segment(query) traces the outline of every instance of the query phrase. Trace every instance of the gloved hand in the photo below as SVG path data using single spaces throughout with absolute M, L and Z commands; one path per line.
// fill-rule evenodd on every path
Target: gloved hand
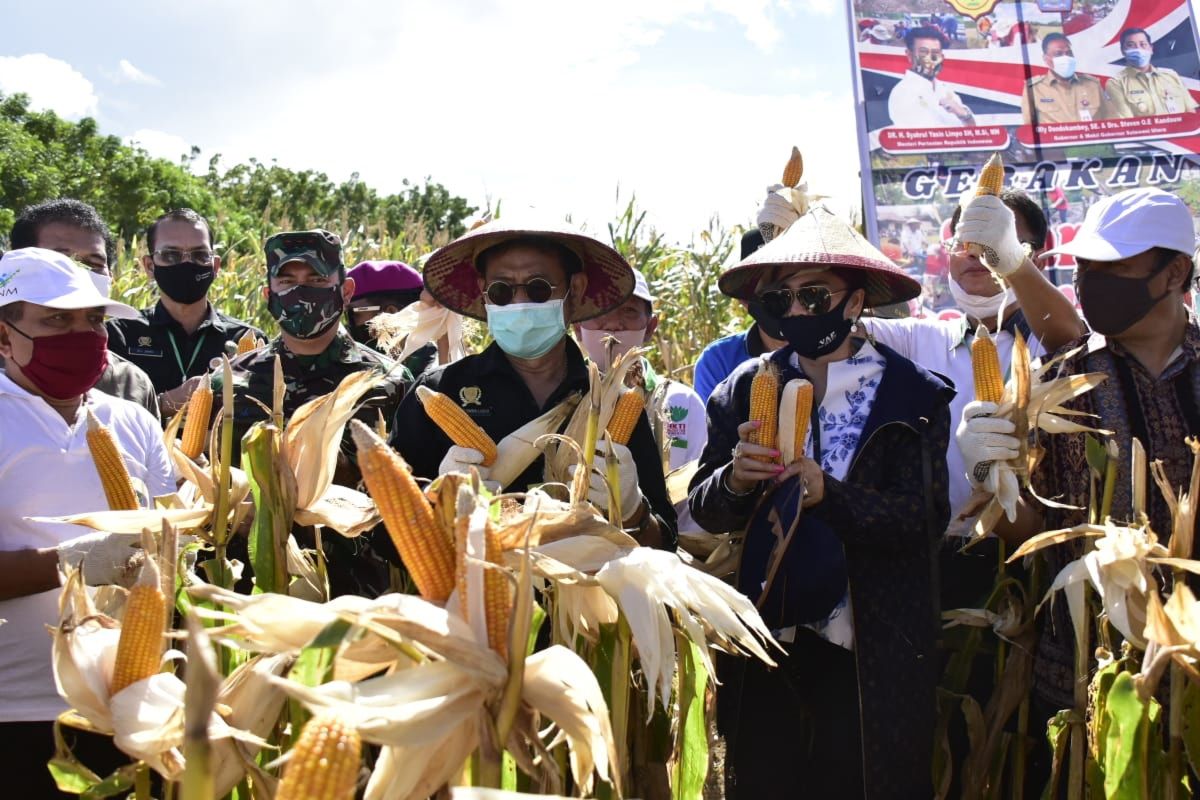
M 620 512 L 622 521 L 630 519 L 637 511 L 642 501 L 642 495 L 639 488 L 637 467 L 629 448 L 613 442 L 612 449 L 618 465 L 618 486 L 621 504 Z M 609 497 L 608 484 L 605 478 L 606 470 L 605 453 L 606 445 L 600 444 L 594 459 L 590 481 L 588 499 L 593 505 L 605 511 L 609 509 Z M 572 478 L 580 465 L 573 465 L 567 469 Z
M 84 579 L 87 585 L 97 586 L 111 584 L 129 585 L 136 577 L 137 569 L 132 560 L 140 548 L 141 534 L 125 534 L 101 532 L 92 532 L 60 543 L 56 548 L 61 567 L 82 568 Z
M 1028 256 L 1027 248 L 1018 239 L 1013 212 L 995 195 L 984 195 L 972 198 L 963 208 L 954 236 L 961 242 L 979 244 L 984 251 L 983 263 L 997 276 L 1004 277 L 1017 270 Z
M 479 474 L 481 481 L 488 481 L 490 477 L 490 468 L 482 465 L 483 454 L 476 449 L 457 446 L 451 446 L 439 465 L 438 472 L 439 476 L 451 472 L 470 473 L 470 468 L 474 467 Z
M 159 397 L 160 407 L 164 414 L 169 413 L 174 414 L 186 405 L 191 396 L 200 385 L 203 380 L 207 379 L 207 375 L 200 375 L 188 379 L 179 386 L 162 393 Z
M 791 190 L 778 183 L 767 188 L 768 193 L 757 215 L 756 221 L 757 225 L 767 240 L 781 233 L 800 217 L 800 212 L 784 193 L 791 194 Z M 772 231 L 769 238 L 767 231 Z M 769 228 L 763 226 L 774 226 Z
M 1015 431 L 1015 424 L 1011 420 L 993 417 L 998 408 L 998 404 L 981 401 L 974 401 L 964 406 L 963 417 L 957 428 L 955 437 L 962 454 L 968 478 L 974 486 L 984 485 L 992 491 L 996 490 L 995 479 L 986 470 L 997 461 L 1003 462 L 1018 457 L 1020 444 L 1017 438 L 1012 435 Z M 991 485 L 987 486 L 990 477 Z

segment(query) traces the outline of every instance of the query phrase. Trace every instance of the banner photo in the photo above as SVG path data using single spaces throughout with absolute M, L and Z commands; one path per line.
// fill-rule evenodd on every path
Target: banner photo
M 1023 189 L 1040 205 L 1051 223 L 1049 243 L 1070 239 L 1088 207 L 1102 197 L 1133 186 L 1157 186 L 1180 195 L 1200 214 L 1200 65 L 1194 21 L 1187 0 L 850 0 L 867 236 L 914 273 L 941 270 L 949 218 L 964 193 L 973 192 L 979 169 L 992 152 L 1000 152 L 1006 166 L 1006 187 Z M 1065 258 L 1050 266 L 1068 280 L 1071 263 Z

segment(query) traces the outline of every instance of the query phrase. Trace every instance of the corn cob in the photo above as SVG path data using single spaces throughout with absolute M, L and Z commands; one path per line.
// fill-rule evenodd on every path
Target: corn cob
M 130 685 L 150 677 L 159 671 L 161 664 L 164 624 L 167 612 L 166 598 L 160 587 L 159 573 L 154 558 L 148 555 L 137 583 L 129 592 L 122 621 L 110 692 L 113 696 Z
M 213 401 L 213 392 L 206 380 L 193 392 L 188 402 L 181 444 L 181 450 L 189 459 L 195 459 L 203 452 L 205 440 L 207 436 Z
M 779 418 L 779 447 L 784 464 L 790 464 L 804 455 L 806 439 L 813 405 L 813 387 L 809 381 L 802 379 L 792 379 L 785 385 L 780 403 Z
M 999 196 L 1003 188 L 1004 178 L 1003 162 L 999 153 L 994 153 L 985 164 L 980 173 L 975 196 L 981 196 L 986 195 Z
M 88 409 L 88 427 L 86 438 L 90 452 L 100 477 L 110 510 L 135 510 L 139 507 L 130 476 L 111 431 L 97 419 L 90 409 Z
M 799 184 L 803 174 L 803 162 L 801 154 L 797 147 L 793 146 L 790 157 L 784 169 L 781 183 L 786 187 L 794 188 Z
M 256 349 L 260 346 L 258 339 L 251 330 L 247 329 L 243 335 L 238 339 L 236 350 L 236 355 L 239 356 Z
M 358 732 L 329 713 L 313 717 L 306 723 L 292 751 L 276 793 L 275 800 L 350 800 L 354 799 L 360 766 L 362 743 Z
M 776 448 L 778 420 L 778 372 L 769 361 L 762 359 L 752 381 L 750 396 L 750 420 L 762 422 L 759 428 L 751 434 L 751 443 L 769 448 Z M 757 460 L 770 462 L 777 460 L 764 456 L 751 456 Z
M 450 397 L 420 385 L 416 390 L 418 397 L 429 416 L 438 426 L 457 446 L 475 449 L 483 454 L 482 466 L 491 466 L 495 461 L 497 454 L 496 444 Z
M 640 388 L 635 387 L 628 390 L 621 395 L 616 404 L 607 426 L 607 432 L 612 441 L 618 444 L 627 445 L 632 435 L 633 431 L 645 408 L 644 396 Z
M 351 430 L 358 452 L 359 464 L 368 492 L 376 503 L 389 535 L 423 598 L 436 602 L 444 602 L 453 591 L 455 578 L 455 555 L 453 545 L 439 526 L 433 510 L 418 486 L 404 460 L 367 426 L 359 421 L 351 420 Z
M 976 400 L 998 404 L 1004 396 L 1004 386 L 998 354 L 994 341 L 985 329 L 981 325 L 971 346 L 971 352 Z
M 484 568 L 483 580 L 485 612 L 489 646 L 503 657 L 507 659 L 508 627 L 512 612 L 512 594 L 508 579 L 500 569 Z M 467 580 L 468 556 L 468 539 L 471 521 L 470 515 L 460 514 L 456 523 L 457 554 L 456 559 L 456 578 L 460 608 L 466 621 L 470 624 L 472 607 Z M 482 560 L 497 566 L 501 560 L 501 550 L 500 533 L 489 519 L 484 529 L 484 552 Z

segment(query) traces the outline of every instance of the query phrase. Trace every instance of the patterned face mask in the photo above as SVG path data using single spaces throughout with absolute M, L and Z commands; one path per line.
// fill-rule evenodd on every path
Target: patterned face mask
M 918 53 L 913 66 L 913 71 L 925 78 L 932 80 L 941 70 L 944 65 L 944 56 L 942 52 L 938 51 Z
M 338 323 L 344 304 L 341 285 L 330 287 L 297 286 L 281 293 L 270 292 L 268 298 L 268 310 L 283 331 L 299 339 L 316 338 Z

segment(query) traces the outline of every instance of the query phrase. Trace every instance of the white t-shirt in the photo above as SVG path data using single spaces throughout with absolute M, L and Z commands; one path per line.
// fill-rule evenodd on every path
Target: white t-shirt
M 965 124 L 959 117 L 944 108 L 940 102 L 950 98 L 961 105 L 961 100 L 953 90 L 936 80 L 929 80 L 908 69 L 890 92 L 888 100 L 888 112 L 894 127 L 913 128 L 961 127 Z
M 974 400 L 974 377 L 970 349 L 971 336 L 965 318 L 953 320 L 921 319 L 887 319 L 863 317 L 861 321 L 876 340 L 919 365 L 952 381 L 957 393 L 950 404 L 951 434 L 946 459 L 949 472 L 949 488 L 951 520 L 955 519 L 972 494 L 961 453 L 954 438 L 954 431 L 960 422 L 965 405 Z M 1003 329 L 995 336 L 1002 372 L 1007 380 L 1010 367 L 1014 337 Z M 1037 339 L 1029 341 L 1031 359 L 1039 357 L 1045 352 Z
M 0 550 L 8 551 L 54 547 L 62 542 L 90 532 L 86 527 L 64 524 L 31 522 L 26 517 L 60 516 L 108 509 L 105 494 L 86 442 L 88 408 L 111 430 L 131 475 L 144 483 L 152 496 L 175 492 L 175 478 L 158 421 L 137 404 L 90 390 L 72 426 L 42 399 L 29 393 L 0 372 L 0 501 Z M 0 627 L 0 722 L 52 720 L 67 707 L 55 689 L 51 663 L 51 638 L 45 626 L 58 623 L 58 589 L 0 602 L 0 618 L 8 621 Z

